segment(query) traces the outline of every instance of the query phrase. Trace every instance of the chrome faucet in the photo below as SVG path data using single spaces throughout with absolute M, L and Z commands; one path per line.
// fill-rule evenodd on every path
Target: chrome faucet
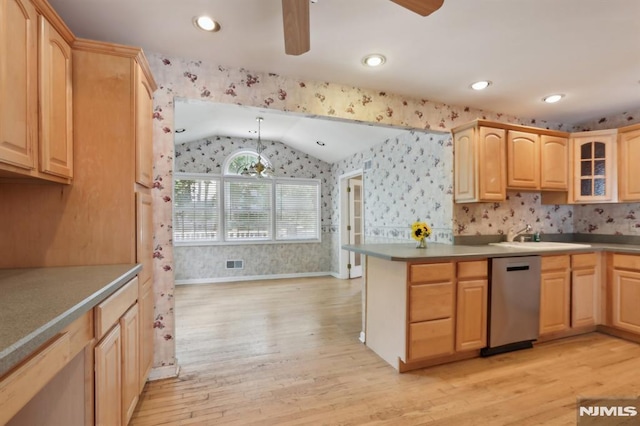
M 516 231 L 513 227 L 508 230 L 507 237 L 507 242 L 513 242 L 516 237 L 520 234 L 524 232 L 528 232 L 532 230 L 532 227 L 528 224 L 526 224 L 525 228 L 521 229 L 522 230 Z

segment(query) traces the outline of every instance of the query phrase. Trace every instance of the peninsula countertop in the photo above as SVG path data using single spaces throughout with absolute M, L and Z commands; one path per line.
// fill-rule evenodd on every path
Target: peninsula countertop
M 0 269 L 0 377 L 75 320 L 90 310 L 133 278 L 141 269 L 141 265 L 131 264 L 38 268 Z
M 415 243 L 392 243 L 370 244 L 342 245 L 343 249 L 392 261 L 402 261 L 406 262 L 463 259 L 469 259 L 551 254 L 602 251 L 612 251 L 633 254 L 640 254 L 640 245 L 628 244 L 616 244 L 579 242 L 575 248 L 564 247 L 555 249 L 511 248 L 487 244 L 483 245 L 455 245 L 429 242 L 427 249 L 417 249 Z M 588 243 L 589 247 L 580 247 Z

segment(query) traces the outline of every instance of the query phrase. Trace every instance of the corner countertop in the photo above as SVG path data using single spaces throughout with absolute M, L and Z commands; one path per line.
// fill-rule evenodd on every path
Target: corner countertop
M 61 267 L 6 269 L 0 269 L 0 377 L 78 318 L 94 307 L 129 281 L 141 270 L 141 265 L 131 264 Z
M 536 255 L 601 251 L 613 251 L 623 253 L 640 254 L 640 245 L 624 244 L 590 243 L 581 242 L 577 244 L 589 244 L 590 247 L 563 248 L 538 250 L 534 249 L 509 248 L 492 245 L 455 245 L 436 243 L 428 243 L 427 249 L 417 249 L 414 243 L 361 244 L 355 245 L 343 245 L 342 249 L 392 261 L 416 262 L 423 261 L 486 258 Z

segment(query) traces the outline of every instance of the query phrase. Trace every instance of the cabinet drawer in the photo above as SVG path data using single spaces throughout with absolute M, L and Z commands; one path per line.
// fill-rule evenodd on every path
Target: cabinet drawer
M 488 260 L 480 260 L 478 261 L 458 262 L 457 267 L 457 275 L 458 279 L 485 278 L 488 276 Z
M 422 358 L 452 354 L 454 350 L 454 343 L 453 320 L 452 318 L 443 319 L 409 324 L 409 359 L 414 360 Z
M 613 267 L 616 269 L 621 269 L 640 270 L 640 256 L 633 255 L 619 254 L 613 254 Z
M 120 317 L 136 302 L 138 295 L 138 278 L 136 277 L 130 281 L 104 301 L 97 306 L 94 311 L 95 317 L 95 331 L 96 339 L 100 340 L 113 325 L 118 322 Z
M 451 317 L 453 313 L 453 283 L 447 283 L 415 285 L 410 286 L 409 322 L 414 322 L 445 318 Z
M 571 255 L 572 268 L 578 268 L 595 267 L 597 263 L 597 257 L 596 253 L 586 253 L 584 254 L 577 254 Z
M 415 264 L 410 266 L 410 279 L 411 283 L 419 283 L 430 282 L 447 281 L 452 280 L 454 276 L 454 266 L 452 262 L 447 263 L 421 264 Z
M 542 256 L 541 261 L 541 271 L 562 270 L 569 269 L 570 265 L 570 255 L 554 255 L 552 256 Z

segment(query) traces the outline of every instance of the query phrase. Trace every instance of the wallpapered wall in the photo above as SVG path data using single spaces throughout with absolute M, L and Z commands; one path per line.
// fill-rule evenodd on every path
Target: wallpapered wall
M 453 238 L 452 225 L 453 189 L 452 185 L 453 161 L 452 143 L 449 134 L 439 134 L 420 131 L 410 131 L 404 134 L 386 141 L 366 151 L 335 163 L 332 168 L 334 180 L 332 195 L 334 224 L 338 226 L 338 177 L 346 173 L 363 168 L 364 161 L 371 160 L 371 168 L 364 171 L 364 190 L 365 242 L 410 242 L 410 224 L 419 219 L 426 221 L 432 226 L 433 232 L 430 241 L 451 243 Z
M 174 272 L 174 256 L 171 233 L 172 223 L 172 181 L 174 152 L 173 139 L 174 97 L 207 100 L 347 119 L 352 119 L 418 129 L 432 129 L 446 131 L 455 126 L 477 118 L 560 129 L 559 124 L 472 109 L 464 106 L 451 106 L 423 99 L 403 97 L 383 92 L 323 82 L 304 81 L 270 73 L 259 73 L 244 69 L 228 68 L 214 64 L 148 53 L 148 59 L 154 76 L 159 86 L 154 95 L 154 222 L 155 266 L 154 287 L 156 307 L 156 342 L 153 378 L 174 374 L 176 370 L 175 347 L 175 318 L 173 314 Z M 475 217 L 457 209 L 453 213 L 456 223 L 455 234 L 462 224 L 466 233 L 475 233 L 477 222 L 471 221 Z M 514 214 L 525 208 L 510 196 L 510 202 L 494 209 L 514 210 Z M 380 229 L 379 233 L 393 236 L 396 231 L 382 230 L 383 224 L 379 223 L 371 230 Z M 336 171 L 331 176 L 337 175 L 340 166 L 336 165 Z
M 320 179 L 322 191 L 321 198 L 321 211 L 323 235 L 321 243 L 236 245 L 180 246 L 174 247 L 175 279 L 179 282 L 191 282 L 216 281 L 226 279 L 272 275 L 323 273 L 331 272 L 331 262 L 332 238 L 327 233 L 331 207 L 329 180 L 331 176 L 331 165 L 308 155 L 297 151 L 279 142 L 271 141 L 263 141 L 265 148 L 263 154 L 272 164 L 276 171 L 276 176 Z M 255 140 L 248 138 L 215 137 L 176 145 L 175 154 L 175 172 L 222 174 L 222 167 L 225 160 L 230 154 L 242 149 L 255 149 Z M 244 269 L 226 269 L 225 260 L 244 260 Z

